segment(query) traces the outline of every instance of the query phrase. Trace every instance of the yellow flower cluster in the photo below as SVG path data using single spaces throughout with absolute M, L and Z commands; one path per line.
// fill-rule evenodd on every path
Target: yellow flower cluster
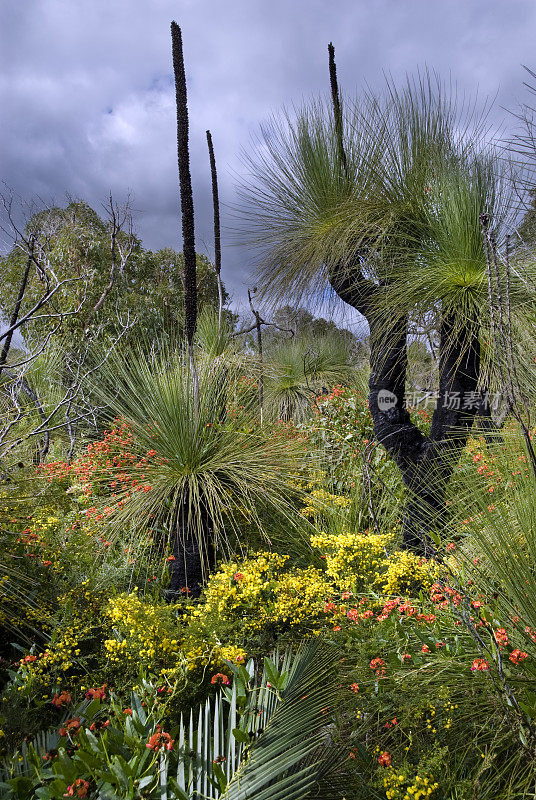
M 64 614 L 63 620 L 59 621 L 51 615 L 46 625 L 52 628 L 53 633 L 45 651 L 40 654 L 35 661 L 24 662 L 19 670 L 27 685 L 36 681 L 43 687 L 52 687 L 63 680 L 67 673 L 78 670 L 78 663 L 88 641 L 100 635 L 100 626 L 99 615 L 105 595 L 104 591 L 89 590 L 89 581 L 88 580 L 58 597 L 58 603 Z M 38 619 L 38 613 L 45 613 L 42 606 L 32 609 Z
M 38 656 L 35 661 L 21 662 L 19 673 L 26 685 L 33 684 L 36 680 L 42 687 L 55 685 L 75 665 L 76 661 L 81 654 L 81 642 L 87 635 L 87 624 L 81 620 L 71 620 L 68 626 L 55 629 L 53 638 L 46 650 Z M 22 683 L 18 690 L 24 689 Z
M 116 637 L 105 640 L 104 647 L 111 663 L 117 667 L 131 665 L 137 667 L 141 664 L 151 667 L 152 672 L 157 667 L 163 668 L 175 666 L 180 656 L 179 630 L 173 607 L 147 598 L 140 598 L 136 590 L 130 593 L 123 593 L 112 599 L 103 610 L 104 617 L 111 622 Z
M 32 525 L 35 532 L 41 531 L 41 532 L 45 533 L 51 529 L 56 529 L 59 519 L 55 514 L 55 508 L 46 508 L 41 510 L 41 512 L 32 516 Z
M 218 643 L 212 643 L 207 641 L 198 646 L 185 647 L 183 653 L 183 661 L 179 667 L 165 668 L 160 671 L 160 675 L 171 683 L 184 674 L 183 665 L 188 673 L 207 671 L 213 672 L 223 672 L 230 675 L 230 671 L 227 662 L 231 662 L 235 664 L 244 664 L 247 658 L 247 652 L 239 647 L 232 645 L 222 645 Z
M 417 596 L 420 590 L 428 593 L 434 582 L 438 580 L 440 572 L 438 563 L 431 559 L 425 559 L 414 554 L 409 551 L 402 551 L 398 550 L 389 557 L 384 563 L 386 570 L 377 583 L 381 584 L 381 590 L 384 594 L 392 596 L 404 595 Z
M 439 565 L 435 561 L 422 558 L 408 551 L 396 551 L 389 555 L 388 550 L 394 543 L 394 534 L 356 533 L 347 530 L 337 534 L 319 533 L 311 537 L 311 543 L 325 555 L 327 573 L 340 588 L 358 591 L 370 588 L 389 596 L 417 596 L 420 590 L 428 592 L 439 576 Z
M 383 784 L 387 800 L 424 800 L 429 797 L 439 788 L 439 784 L 433 780 L 433 775 L 417 775 L 413 778 L 408 778 L 405 773 L 405 770 L 399 770 L 389 767 L 383 779 Z
M 376 582 L 385 571 L 384 564 L 387 556 L 386 549 L 393 541 L 393 534 L 367 534 L 345 531 L 337 534 L 320 533 L 311 537 L 312 546 L 320 549 L 325 556 L 327 574 L 341 587 L 358 591 Z
M 139 596 L 137 591 L 121 594 L 109 601 L 103 613 L 114 629 L 115 637 L 105 640 L 104 647 L 109 661 L 114 668 L 129 671 L 138 670 L 140 664 L 170 684 L 195 672 L 200 673 L 207 671 L 229 671 L 226 661 L 243 664 L 247 655 L 243 649 L 232 645 L 225 645 L 215 639 L 213 634 L 200 642 L 188 636 L 188 631 L 180 627 L 175 614 L 176 608 L 153 599 Z
M 312 567 L 305 569 L 288 569 L 288 556 L 265 552 L 260 552 L 241 562 L 234 561 L 224 565 L 208 582 L 205 592 L 205 603 L 192 611 L 192 616 L 200 619 L 217 617 L 219 621 L 240 622 L 241 630 L 250 633 L 261 630 L 269 624 L 296 627 L 306 621 L 314 621 L 322 609 L 324 599 L 332 594 L 333 588 L 319 569 Z

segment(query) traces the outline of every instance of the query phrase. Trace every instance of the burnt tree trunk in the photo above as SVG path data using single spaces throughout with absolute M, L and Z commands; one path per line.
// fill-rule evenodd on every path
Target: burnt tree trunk
M 172 533 L 172 554 L 174 558 L 169 567 L 170 581 L 166 599 L 170 602 L 174 602 L 186 596 L 193 598 L 199 597 L 207 575 L 215 567 L 215 552 L 213 527 L 207 510 L 203 507 L 197 526 L 188 517 L 188 503 L 184 501 L 175 527 Z
M 369 391 L 369 404 L 376 438 L 393 458 L 400 470 L 402 479 L 409 492 L 403 515 L 403 545 L 414 552 L 425 555 L 434 553 L 429 533 L 442 527 L 445 517 L 445 497 L 446 487 L 468 437 L 471 426 L 481 406 L 480 396 L 477 390 L 480 367 L 480 353 L 477 321 L 460 319 L 454 313 L 443 313 L 440 334 L 439 399 L 433 414 L 430 434 L 427 438 L 411 421 L 404 403 L 407 365 L 407 316 L 393 317 L 393 309 L 381 310 L 382 296 L 387 289 L 362 277 L 360 269 L 349 271 L 331 271 L 330 283 L 341 299 L 363 314 L 369 323 L 371 345 Z

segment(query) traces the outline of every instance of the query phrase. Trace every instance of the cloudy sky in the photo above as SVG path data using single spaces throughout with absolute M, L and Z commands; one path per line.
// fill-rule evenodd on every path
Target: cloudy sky
M 175 18 L 183 32 L 191 126 L 190 141 L 196 222 L 196 249 L 212 256 L 210 175 L 204 130 L 212 131 L 218 166 L 222 203 L 234 204 L 236 176 L 242 171 L 239 154 L 261 122 L 285 104 L 295 103 L 328 88 L 327 43 L 334 41 L 340 82 L 346 92 L 355 93 L 364 83 L 380 87 L 384 70 L 396 78 L 426 65 L 455 80 L 461 90 L 495 97 L 494 120 L 511 128 L 514 122 L 501 107 L 515 109 L 517 101 L 527 100 L 522 63 L 536 68 L 536 0 L 0 0 L 1 115 L 0 178 L 25 200 L 63 203 L 67 194 L 84 199 L 97 210 L 111 190 L 118 201 L 132 193 L 138 231 L 146 247 L 182 246 L 178 220 L 178 176 L 175 139 L 176 129 L 169 24 Z M 229 244 L 229 232 L 224 232 L 223 277 L 237 304 L 242 306 L 252 266 L 246 252 Z M 224 207 L 223 224 L 233 225 Z

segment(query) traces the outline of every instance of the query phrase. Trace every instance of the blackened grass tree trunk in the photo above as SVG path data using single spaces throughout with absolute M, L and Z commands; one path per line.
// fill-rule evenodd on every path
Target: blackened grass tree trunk
M 385 302 L 389 286 L 377 284 L 363 277 L 360 261 L 356 261 L 351 270 L 331 269 L 329 276 L 331 285 L 341 299 L 361 313 L 368 320 L 371 343 L 369 393 L 369 405 L 376 437 L 395 460 L 409 494 L 403 516 L 403 546 L 425 556 L 435 552 L 428 534 L 444 524 L 446 486 L 465 444 L 475 417 L 484 407 L 478 391 L 480 366 L 479 326 L 476 318 L 465 319 L 450 309 L 442 312 L 440 332 L 438 401 L 433 415 L 430 434 L 427 438 L 411 421 L 405 402 L 407 364 L 408 314 L 399 314 Z M 343 124 L 333 44 L 328 45 L 330 82 L 339 164 L 342 173 L 348 180 L 348 167 L 343 141 Z
M 363 315 L 369 323 L 371 345 L 369 391 L 369 406 L 377 439 L 395 460 L 409 494 L 403 517 L 403 542 L 405 547 L 421 554 L 431 554 L 433 549 L 429 536 L 430 532 L 441 527 L 444 520 L 446 486 L 465 444 L 481 402 L 479 389 L 480 357 L 478 321 L 459 319 L 450 311 L 443 314 L 440 331 L 438 402 L 433 414 L 430 435 L 426 437 L 411 420 L 405 402 L 407 355 L 408 317 L 403 315 L 394 321 L 378 311 L 378 295 L 387 289 L 361 277 L 358 265 L 351 279 L 342 272 L 332 271 L 329 281 L 339 297 Z
M 169 601 L 173 602 L 182 597 L 198 597 L 207 575 L 215 566 L 215 560 L 214 532 L 210 514 L 204 504 L 193 508 L 186 489 L 176 518 L 173 523 L 172 552 L 173 560 L 169 565 L 170 581 L 167 596 Z M 197 525 L 193 523 L 192 517 L 193 513 L 199 514 Z

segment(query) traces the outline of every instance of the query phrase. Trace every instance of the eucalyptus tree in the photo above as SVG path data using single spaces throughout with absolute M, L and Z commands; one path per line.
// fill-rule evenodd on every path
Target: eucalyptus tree
M 331 50 L 332 104 L 320 100 L 306 105 L 293 117 L 287 112 L 261 128 L 257 150 L 246 157 L 251 177 L 241 188 L 248 242 L 257 250 L 259 278 L 276 303 L 306 293 L 321 300 L 329 289 L 366 318 L 370 329 L 370 359 L 369 402 L 376 436 L 396 461 L 409 494 L 403 521 L 404 545 L 421 552 L 428 551 L 429 533 L 443 522 L 445 489 L 480 405 L 483 374 L 482 331 L 489 323 L 486 260 L 480 222 L 481 214 L 487 214 L 498 242 L 509 211 L 509 197 L 492 148 L 485 143 L 484 121 L 473 109 L 449 96 L 439 80 L 424 74 L 399 89 L 389 80 L 383 97 L 368 92 L 354 103 L 340 101 Z M 409 332 L 418 324 L 429 326 L 436 319 L 439 344 L 438 399 L 428 437 L 411 422 L 405 402 Z

